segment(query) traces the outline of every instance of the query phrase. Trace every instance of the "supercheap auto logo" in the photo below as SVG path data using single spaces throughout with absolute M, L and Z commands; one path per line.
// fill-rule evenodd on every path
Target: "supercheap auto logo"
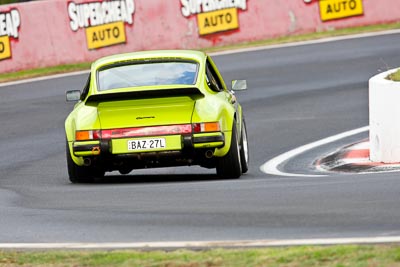
M 320 16 L 322 21 L 326 21 L 345 18 L 355 16 L 363 15 L 364 11 L 363 10 L 363 4 L 362 0 L 304 0 L 305 4 L 310 4 L 315 2 L 319 2 Z
M 114 0 L 110 1 L 101 1 L 82 3 L 68 2 L 68 12 L 70 20 L 70 27 L 72 31 L 77 31 L 80 29 L 85 29 L 88 49 L 96 49 L 119 44 L 126 43 L 125 24 L 133 25 L 133 18 L 135 10 L 135 4 L 134 0 Z
M 21 22 L 21 18 L 18 9 L 12 9 L 7 12 L 0 12 L 0 60 L 7 59 L 12 57 L 10 39 L 15 39 L 15 40 L 19 38 L 19 29 Z
M 181 12 L 184 17 L 189 17 L 193 15 L 197 15 L 197 20 L 199 32 L 199 35 L 205 35 L 225 31 L 238 29 L 239 27 L 238 10 L 247 10 L 247 0 L 181 0 Z

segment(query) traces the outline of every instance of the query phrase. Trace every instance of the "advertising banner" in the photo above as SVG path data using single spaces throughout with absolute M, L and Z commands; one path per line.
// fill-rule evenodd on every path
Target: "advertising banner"
M 19 37 L 19 31 L 21 20 L 19 12 L 17 9 L 11 9 L 6 12 L 0 12 L 0 60 L 8 59 L 12 58 L 12 54 L 11 41 L 17 41 Z

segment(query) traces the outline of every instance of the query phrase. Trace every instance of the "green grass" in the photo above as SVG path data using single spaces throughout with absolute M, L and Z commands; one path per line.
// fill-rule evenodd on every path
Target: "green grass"
M 342 36 L 361 33 L 383 31 L 383 30 L 400 29 L 400 23 L 394 23 L 392 24 L 386 24 L 369 26 L 349 28 L 343 29 L 326 31 L 314 33 L 290 36 L 242 43 L 233 45 L 212 47 L 213 48 L 200 49 L 207 52 L 213 52 L 259 46 L 265 46 L 303 41 L 320 39 L 329 37 Z M 90 63 L 81 63 L 79 64 L 65 65 L 52 67 L 29 70 L 10 73 L 4 73 L 0 74 L 0 82 L 3 82 L 16 80 L 36 77 L 81 70 L 86 70 L 90 68 Z
M 400 81 L 400 69 L 397 70 L 397 71 L 389 75 L 388 75 L 387 79 L 394 81 Z
M 141 266 L 198 267 L 227 266 L 231 267 L 272 266 L 278 266 L 295 267 L 308 266 L 362 267 L 389 266 L 393 267 L 400 266 L 400 245 L 370 245 L 366 246 L 348 245 L 346 246 L 308 246 L 273 248 L 251 249 L 223 249 L 203 250 L 149 251 L 69 251 L 0 251 L 0 266 L 71 266 L 77 267 L 82 266 Z
M 0 5 L 3 5 L 13 3 L 17 3 L 17 1 L 15 0 L 0 0 Z
M 58 74 L 76 71 L 84 70 L 88 70 L 90 67 L 91 63 L 79 63 L 77 64 L 63 65 L 51 67 L 34 69 L 8 73 L 1 73 L 0 76 L 0 82 L 12 81 L 15 80 L 31 78 L 49 75 L 54 74 Z

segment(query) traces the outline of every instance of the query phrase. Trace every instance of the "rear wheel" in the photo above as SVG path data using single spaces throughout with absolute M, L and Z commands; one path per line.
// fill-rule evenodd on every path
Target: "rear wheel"
M 249 153 L 247 137 L 247 133 L 246 126 L 244 118 L 242 122 L 242 127 L 240 143 L 240 156 L 242 171 L 242 173 L 246 173 L 248 171 L 249 165 Z
M 94 182 L 96 178 L 101 178 L 104 176 L 105 172 L 88 166 L 80 166 L 76 164 L 75 163 L 72 158 L 70 153 L 70 149 L 67 141 L 66 143 L 66 149 L 67 165 L 69 178 L 72 183 L 90 183 Z
M 231 143 L 229 151 L 225 156 L 218 159 L 217 166 L 217 175 L 222 178 L 235 179 L 240 177 L 242 173 L 242 167 L 240 159 L 239 145 L 238 140 L 235 120 L 233 123 Z

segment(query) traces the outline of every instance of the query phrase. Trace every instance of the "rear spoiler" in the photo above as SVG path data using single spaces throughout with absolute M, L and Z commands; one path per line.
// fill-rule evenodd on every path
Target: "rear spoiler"
M 101 102 L 119 101 L 124 100 L 151 99 L 149 98 L 161 98 L 183 96 L 187 96 L 193 98 L 191 99 L 196 99 L 204 97 L 204 94 L 197 88 L 194 87 L 190 88 L 167 89 L 155 90 L 134 91 L 113 93 L 97 94 L 89 96 L 85 103 L 89 105 Z

